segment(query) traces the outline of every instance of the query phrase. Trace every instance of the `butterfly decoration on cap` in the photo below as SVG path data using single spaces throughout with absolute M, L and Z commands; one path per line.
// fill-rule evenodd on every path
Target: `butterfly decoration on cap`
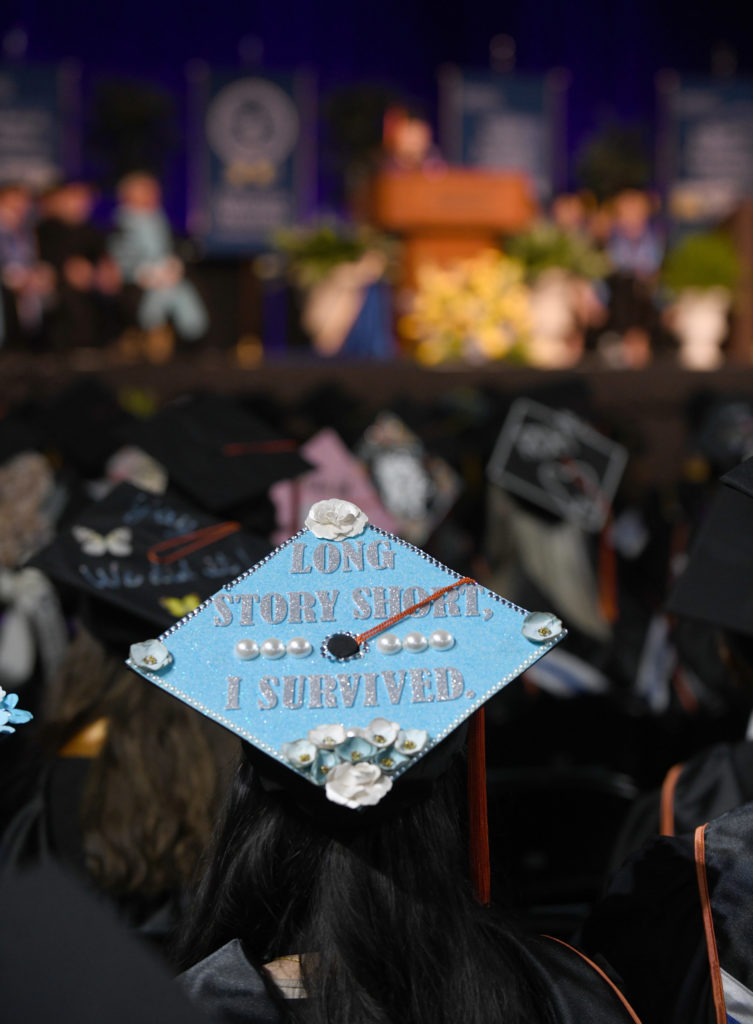
M 128 527 L 117 527 L 105 534 L 83 525 L 77 525 L 72 528 L 72 533 L 84 554 L 95 557 L 109 555 L 116 557 L 128 557 L 132 552 L 132 530 Z

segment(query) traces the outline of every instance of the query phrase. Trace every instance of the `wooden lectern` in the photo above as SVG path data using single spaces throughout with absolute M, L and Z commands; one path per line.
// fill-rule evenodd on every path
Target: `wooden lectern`
M 373 181 L 371 197 L 371 218 L 380 228 L 402 236 L 404 240 L 403 285 L 415 285 L 417 267 L 425 263 L 443 264 L 474 255 L 485 248 L 498 245 L 500 235 L 524 231 L 537 212 L 537 205 L 528 179 L 520 173 L 462 168 L 441 168 L 427 171 L 384 171 Z

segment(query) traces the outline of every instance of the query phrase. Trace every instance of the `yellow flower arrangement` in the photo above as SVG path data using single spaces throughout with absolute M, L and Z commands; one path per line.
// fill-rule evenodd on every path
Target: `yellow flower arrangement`
M 524 269 L 520 263 L 495 250 L 485 250 L 478 255 L 446 267 L 426 265 L 419 269 L 416 292 L 409 312 L 400 319 L 398 327 L 403 337 L 414 343 L 414 356 L 422 365 L 433 366 L 449 360 L 476 363 L 509 358 L 524 360 L 530 325 L 528 288 L 524 282 Z

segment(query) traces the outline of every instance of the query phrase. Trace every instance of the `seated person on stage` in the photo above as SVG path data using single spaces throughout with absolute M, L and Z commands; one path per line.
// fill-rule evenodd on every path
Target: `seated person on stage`
M 30 189 L 19 183 L 10 183 L 0 186 L 0 345 L 23 345 L 25 341 L 32 339 L 40 327 L 44 305 L 55 285 L 51 269 L 39 261 L 33 225 L 33 199 Z
M 115 213 L 116 231 L 110 241 L 110 252 L 120 268 L 125 283 L 136 288 L 136 317 L 139 327 L 146 331 L 159 331 L 172 322 L 180 339 L 192 342 L 202 337 L 208 329 L 208 315 L 202 300 L 193 284 L 185 278 L 185 267 L 175 253 L 171 229 L 163 209 L 161 187 L 155 176 L 145 172 L 133 172 L 122 178 L 118 185 L 119 205 Z
M 242 755 L 216 844 L 184 930 L 182 985 L 213 1019 L 240 1022 L 300 1019 L 331 1024 L 401 1021 L 419 1023 L 634 1021 L 622 996 L 605 974 L 570 947 L 551 940 L 518 936 L 509 920 L 488 908 L 488 852 L 484 843 L 483 718 L 477 713 L 484 701 L 565 636 L 561 623 L 549 612 L 529 615 L 397 538 L 371 526 L 362 511 L 349 502 L 327 500 L 312 505 L 304 530 L 226 587 L 167 635 L 132 645 L 129 664 L 149 680 L 244 738 Z M 469 734 L 468 799 L 464 799 L 464 750 Z
M 36 228 L 41 259 L 52 267 L 55 274 L 55 293 L 45 319 L 44 335 L 47 347 L 61 351 L 76 346 L 99 347 L 116 335 L 118 328 L 115 299 L 120 289 L 120 275 L 117 267 L 107 253 L 105 235 L 91 219 L 97 195 L 94 187 L 86 181 L 71 180 L 53 187 L 41 199 L 42 218 Z

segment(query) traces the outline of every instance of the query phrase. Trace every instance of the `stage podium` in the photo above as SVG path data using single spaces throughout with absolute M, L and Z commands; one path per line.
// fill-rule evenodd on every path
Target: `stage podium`
M 443 264 L 474 255 L 486 247 L 498 245 L 500 236 L 525 230 L 537 212 L 537 204 L 527 177 L 518 173 L 449 167 L 420 172 L 384 171 L 373 181 L 370 200 L 371 220 L 382 229 L 401 236 L 404 242 L 403 283 L 408 286 L 415 284 L 417 267 L 425 263 Z

